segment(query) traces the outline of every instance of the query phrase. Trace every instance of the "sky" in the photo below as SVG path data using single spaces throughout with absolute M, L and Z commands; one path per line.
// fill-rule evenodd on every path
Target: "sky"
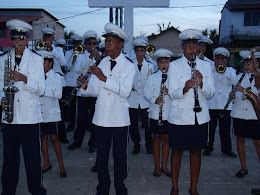
M 177 28 L 181 31 L 190 28 L 201 30 L 205 30 L 218 29 L 221 16 L 221 11 L 227 0 L 209 0 L 211 1 L 203 0 L 170 0 L 170 8 L 134 8 L 134 36 L 144 35 L 148 36 L 153 33 L 158 34 L 159 31 L 158 24 L 167 26 L 169 24 Z M 109 22 L 109 8 L 88 8 L 88 0 L 33 0 L 0 0 L 0 8 L 42 8 L 60 20 L 58 21 L 66 26 L 65 31 L 72 31 L 82 36 L 87 30 L 95 30 L 101 36 L 104 32 L 104 25 Z

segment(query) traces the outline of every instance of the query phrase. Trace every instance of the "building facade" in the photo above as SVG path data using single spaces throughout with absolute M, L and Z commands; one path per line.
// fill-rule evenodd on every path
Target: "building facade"
M 34 45 L 37 41 L 41 40 L 42 38 L 41 28 L 45 27 L 49 27 L 55 30 L 56 32 L 55 37 L 54 35 L 55 40 L 60 38 L 64 38 L 64 30 L 65 26 L 57 21 L 59 20 L 44 9 L 34 9 L 20 8 L 14 9 L 4 8 L 0 8 L 0 46 L 1 46 L 5 49 L 3 50 L 7 50 L 11 47 L 11 43 L 9 37 L 8 30 L 6 26 L 6 22 L 11 19 L 19 19 L 23 20 L 27 22 L 33 26 L 33 30 L 30 34 L 30 38 L 31 42 L 29 43 L 29 47 L 30 46 Z
M 260 0 L 228 0 L 223 8 L 221 12 L 221 19 L 219 29 L 220 34 L 219 43 L 222 47 L 223 46 L 230 50 L 231 55 L 230 60 L 230 64 L 235 66 L 241 66 L 240 61 L 241 59 L 238 54 L 241 50 L 245 49 L 249 50 L 254 47 L 260 45 Z

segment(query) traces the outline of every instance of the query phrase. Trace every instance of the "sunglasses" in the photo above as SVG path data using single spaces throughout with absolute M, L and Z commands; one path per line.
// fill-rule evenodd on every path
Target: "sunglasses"
M 26 36 L 22 35 L 10 35 L 10 39 L 13 40 L 19 39 L 21 41 L 25 40 Z
M 91 42 L 87 43 L 87 45 L 96 45 L 98 43 L 96 42 Z

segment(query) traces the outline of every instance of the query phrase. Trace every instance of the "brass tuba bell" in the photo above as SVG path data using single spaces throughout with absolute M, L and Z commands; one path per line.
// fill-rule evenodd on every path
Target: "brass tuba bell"
M 149 46 L 146 46 L 146 54 L 152 56 L 154 55 L 152 54 L 154 54 L 156 50 L 155 46 L 151 45 L 147 45 Z

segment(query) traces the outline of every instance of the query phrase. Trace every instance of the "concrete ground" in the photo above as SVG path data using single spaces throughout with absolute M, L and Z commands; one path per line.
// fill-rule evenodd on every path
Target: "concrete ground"
M 251 188 L 256 187 L 260 187 L 260 165 L 255 148 L 251 140 L 246 140 L 247 161 L 249 173 L 242 179 L 235 178 L 235 174 L 240 168 L 240 163 L 238 158 L 231 158 L 225 155 L 220 152 L 220 142 L 218 134 L 216 134 L 215 149 L 210 157 L 203 156 L 198 188 L 200 195 L 250 195 Z M 71 151 L 67 149 L 68 145 L 62 144 L 64 162 L 68 177 L 64 178 L 59 178 L 59 166 L 53 148 L 50 143 L 49 151 L 51 163 L 53 168 L 44 174 L 44 186 L 47 190 L 49 195 L 94 195 L 96 191 L 97 181 L 97 174 L 90 171 L 95 161 L 96 153 L 88 154 L 88 149 L 87 142 L 89 138 L 89 132 L 87 132 L 82 147 Z M 152 174 L 154 167 L 153 156 L 146 154 L 144 143 L 144 130 L 141 128 L 142 140 L 142 146 L 140 154 L 136 156 L 131 154 L 132 148 L 132 141 L 129 142 L 128 153 L 128 167 L 129 171 L 126 183 L 128 189 L 129 195 L 169 195 L 171 188 L 171 179 L 164 174 L 159 177 L 154 177 Z M 182 162 L 179 180 L 179 187 L 180 195 L 189 195 L 188 190 L 190 185 L 189 156 L 188 152 L 185 152 L 183 157 Z M 20 178 L 16 195 L 25 195 L 29 194 L 27 188 L 26 178 L 23 161 L 21 159 L 20 172 Z M 111 184 L 110 195 L 115 195 L 115 191 L 113 185 L 113 163 L 112 156 L 110 156 L 109 168 L 111 175 Z M 0 131 L 0 173 L 2 170 L 2 149 L 3 145 L 2 136 L 2 131 Z M 232 136 L 232 141 L 234 152 L 236 148 L 235 136 Z M 68 138 L 72 144 L 73 136 L 73 132 L 69 132 Z M 0 185 L 0 191 L 3 189 Z

